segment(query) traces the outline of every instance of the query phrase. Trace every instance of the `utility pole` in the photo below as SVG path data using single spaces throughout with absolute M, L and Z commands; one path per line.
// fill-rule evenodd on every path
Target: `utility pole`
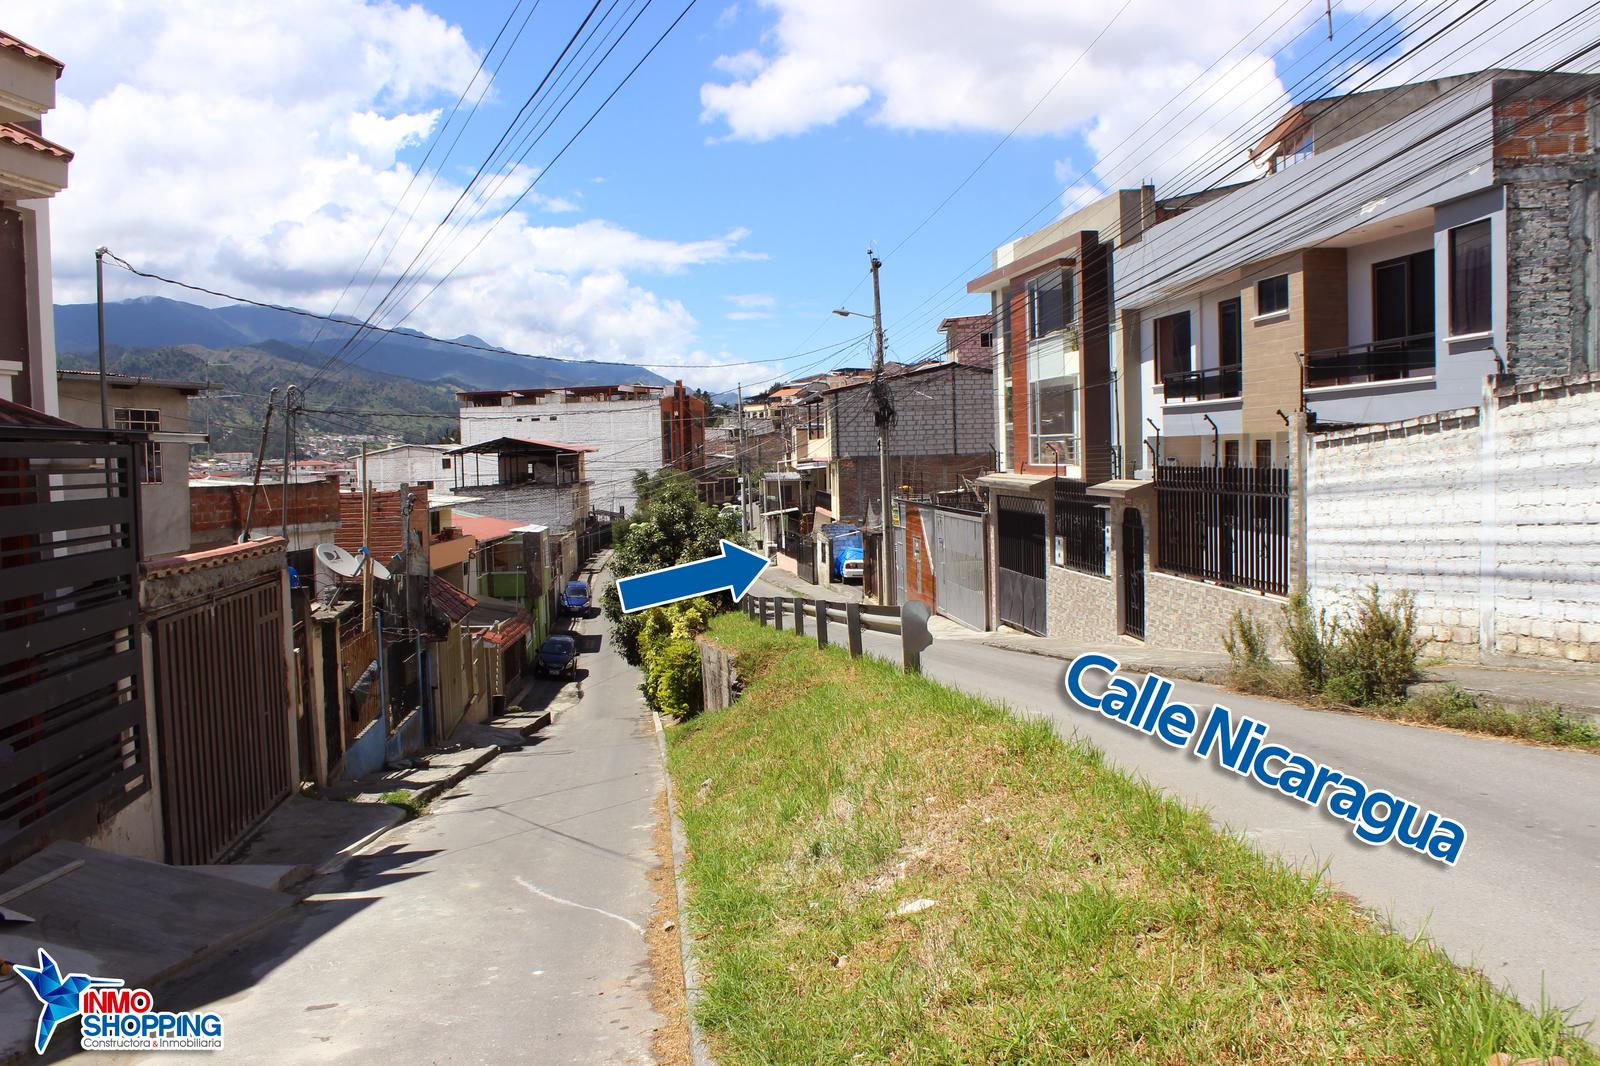
M 742 397 L 742 382 L 736 383 L 737 395 L 737 404 L 735 416 L 735 445 L 738 468 L 740 528 L 741 534 L 748 534 L 748 502 L 746 496 L 744 443 L 745 433 Z
M 894 565 L 893 523 L 890 511 L 891 493 L 888 478 L 888 432 L 894 418 L 893 405 L 883 381 L 884 348 L 879 281 L 880 260 L 869 249 L 869 258 L 873 287 L 873 317 L 875 346 L 872 393 L 877 431 L 880 481 L 880 513 L 883 526 L 880 583 L 880 603 L 892 606 L 897 598 L 893 584 Z
M 273 387 L 269 393 L 260 442 L 253 473 L 250 494 L 243 528 L 238 538 L 238 543 L 247 543 L 253 524 L 253 514 L 256 496 L 260 488 L 260 483 L 266 448 L 269 437 L 271 418 L 278 391 L 277 387 Z
M 292 473 L 293 435 L 294 407 L 296 395 L 300 392 L 298 386 L 291 384 L 285 389 L 284 418 L 284 446 L 282 492 L 281 534 L 285 544 L 285 551 L 289 551 L 289 524 L 290 488 Z
M 107 372 L 107 360 L 104 297 L 103 268 L 103 258 L 109 249 L 103 246 L 95 250 L 98 343 L 99 377 L 99 396 L 103 429 L 111 428 L 109 410 Z
M 360 476 L 362 481 L 362 606 L 362 633 L 368 632 L 371 627 L 372 582 L 373 578 L 370 553 L 371 533 L 371 482 L 368 476 L 368 468 L 367 463 L 368 451 L 367 441 L 363 438 Z

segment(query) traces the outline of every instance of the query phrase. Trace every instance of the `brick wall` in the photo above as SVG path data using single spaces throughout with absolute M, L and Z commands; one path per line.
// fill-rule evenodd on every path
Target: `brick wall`
M 203 481 L 193 481 L 189 488 L 191 547 L 197 550 L 234 542 L 242 530 L 247 512 L 251 515 L 253 531 L 277 532 L 283 524 L 283 490 L 281 485 L 261 485 L 256 487 L 253 513 L 250 504 L 251 486 L 208 485 Z M 340 495 L 337 475 L 323 481 L 290 484 L 289 521 L 290 526 L 328 526 L 340 521 Z
M 986 452 L 981 455 L 940 455 L 891 458 L 889 464 L 890 487 L 894 494 L 925 495 L 961 487 L 962 478 L 972 479 L 991 470 L 993 458 Z M 832 513 L 840 520 L 864 521 L 869 507 L 876 511 L 879 494 L 879 465 L 875 455 L 871 458 L 835 460 L 835 481 L 838 487 L 834 494 Z
M 994 441 L 994 412 L 991 371 L 945 363 L 934 369 L 886 378 L 897 415 L 888 435 L 890 457 L 919 457 L 953 455 L 991 455 Z M 877 457 L 877 431 L 870 407 L 870 385 L 863 385 L 834 392 L 830 416 L 833 433 L 833 456 L 844 458 Z
M 1213 652 L 1222 651 L 1222 641 L 1236 609 L 1241 610 L 1274 636 L 1272 654 L 1279 654 L 1278 635 L 1281 627 L 1283 599 L 1209 584 L 1147 569 L 1145 577 L 1145 640 L 1151 646 Z
M 1314 437 L 1307 458 L 1307 526 L 1308 582 L 1315 605 L 1342 613 L 1360 590 L 1375 579 L 1386 595 L 1403 588 L 1414 592 L 1427 653 L 1465 660 L 1512 656 L 1600 662 L 1600 440 L 1593 428 L 1600 419 L 1600 374 L 1547 379 L 1493 390 L 1487 406 Z
M 1115 642 L 1118 638 L 1115 588 L 1111 579 L 1049 564 L 1046 569 L 1047 617 L 1046 631 L 1049 636 L 1092 643 Z
M 393 556 L 402 552 L 405 546 L 402 521 L 403 501 L 400 489 L 386 492 L 371 492 L 369 527 L 371 556 L 378 562 L 387 563 Z M 334 538 L 337 545 L 352 553 L 358 552 L 363 545 L 364 503 L 362 492 L 338 493 L 339 527 Z M 407 490 L 411 496 L 410 528 L 421 534 L 423 545 L 429 544 L 428 490 L 423 487 L 413 487 Z
M 922 508 L 907 506 L 903 540 L 906 600 L 924 603 L 933 612 L 937 606 L 937 590 L 933 556 L 930 543 L 931 519 L 925 527 Z

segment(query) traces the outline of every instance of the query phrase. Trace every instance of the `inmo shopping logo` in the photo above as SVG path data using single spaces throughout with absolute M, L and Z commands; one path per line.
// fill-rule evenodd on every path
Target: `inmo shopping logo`
M 216 1012 L 157 1012 L 152 994 L 144 989 L 126 987 L 121 979 L 97 977 L 84 973 L 61 974 L 59 966 L 44 948 L 39 948 L 37 966 L 14 966 L 15 972 L 23 978 L 41 1004 L 34 1045 L 36 1052 L 43 1055 L 59 1025 L 75 1017 L 82 1018 L 80 1046 L 87 1050 L 217 1050 L 223 1048 L 223 1023 Z

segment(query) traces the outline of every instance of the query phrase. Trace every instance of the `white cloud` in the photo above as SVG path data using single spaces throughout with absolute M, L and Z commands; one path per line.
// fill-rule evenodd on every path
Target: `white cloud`
M 729 302 L 742 309 L 769 309 L 776 305 L 776 298 L 769 294 L 732 294 L 723 297 Z
M 92 299 L 92 250 L 103 243 L 137 265 L 228 291 L 320 310 L 330 308 L 413 176 L 396 154 L 427 139 L 476 68 L 479 58 L 458 29 L 421 7 L 378 0 L 278 0 L 269 6 L 190 0 L 135 4 L 26 0 L 7 4 L 6 28 L 64 60 L 58 108 L 44 119 L 47 135 L 75 150 L 70 188 L 56 199 L 52 214 L 57 300 L 68 302 Z M 470 332 L 533 353 L 636 362 L 723 362 L 696 349 L 697 321 L 684 305 L 637 284 L 629 275 L 678 273 L 705 264 L 752 258 L 743 229 L 687 242 L 648 236 L 597 218 L 559 227 L 536 219 L 579 210 L 574 199 L 529 189 L 538 170 L 524 166 L 481 200 L 492 218 L 526 192 L 522 205 L 490 232 L 482 222 L 461 233 L 437 260 L 425 256 L 422 282 L 399 306 L 410 307 L 481 239 L 482 244 L 405 325 L 446 336 Z M 459 159 L 438 174 L 380 281 L 360 304 L 358 284 L 340 310 L 366 313 L 462 190 Z M 154 292 L 190 300 L 196 296 L 115 273 L 109 276 L 113 298 Z M 412 188 L 385 246 L 427 183 L 426 174 Z
M 1069 189 L 1062 208 L 1089 188 L 1109 188 L 1153 180 L 1191 189 L 1246 177 L 1244 151 L 1290 101 L 1290 91 L 1330 54 L 1322 45 L 1322 4 L 1291 11 L 1274 0 L 1237 0 L 1228 4 L 1135 0 L 1118 15 L 1119 0 L 1100 5 L 1049 0 L 972 0 L 959 4 L 929 4 L 919 0 L 760 0 L 773 21 L 760 49 L 720 57 L 713 65 L 724 77 L 701 85 L 702 118 L 737 140 L 759 141 L 797 134 L 853 116 L 892 130 L 1008 132 L 1036 106 L 1019 130 L 1022 136 L 1075 135 L 1087 146 L 1092 169 L 1070 168 L 1056 179 Z M 1540 66 L 1583 44 L 1581 34 L 1511 55 L 1517 44 L 1551 28 L 1582 25 L 1578 0 L 1558 0 L 1529 11 L 1524 0 L 1494 0 L 1467 17 L 1452 4 L 1429 10 L 1425 20 L 1409 26 L 1396 51 L 1416 45 L 1420 50 L 1367 88 L 1508 64 Z M 1295 88 L 1296 95 L 1339 91 L 1340 71 Z M 1340 47 L 1364 26 L 1335 4 Z M 1274 54 L 1298 37 L 1295 53 L 1311 57 L 1303 66 Z M 1397 28 L 1391 23 L 1350 54 L 1359 54 Z M 1347 88 L 1376 70 L 1361 67 L 1344 82 Z M 1457 23 L 1435 39 L 1428 38 L 1453 20 Z

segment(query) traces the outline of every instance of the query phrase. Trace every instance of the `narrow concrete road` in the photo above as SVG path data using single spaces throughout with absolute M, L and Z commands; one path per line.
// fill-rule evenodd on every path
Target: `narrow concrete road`
M 1424 931 L 1459 963 L 1475 965 L 1530 1006 L 1544 997 L 1588 1023 L 1600 1016 L 1600 929 L 1594 907 L 1600 882 L 1600 757 L 1559 751 L 1346 715 L 1235 694 L 1200 683 L 1178 682 L 1174 697 L 1206 711 L 1216 702 L 1269 724 L 1273 740 L 1458 821 L 1468 834 L 1461 858 L 1452 869 L 1394 844 L 1374 848 L 1355 839 L 1347 823 L 1306 806 L 1068 703 L 1063 687 L 1066 662 L 959 640 L 936 641 L 922 658 L 928 676 L 1054 722 L 1062 732 L 1075 732 L 1105 751 L 1110 760 L 1240 831 L 1262 851 L 1311 868 L 1327 863 L 1329 876 L 1408 935 Z M 899 662 L 899 638 L 866 633 L 867 651 Z M 763 578 L 756 595 L 784 595 Z
M 598 616 L 582 621 L 582 698 L 532 747 L 504 754 L 318 886 L 319 892 L 293 914 L 164 991 L 157 1004 L 164 1009 L 213 1008 L 223 1015 L 226 1045 L 220 1061 L 254 1063 L 642 1064 L 651 1062 L 651 1038 L 661 1019 L 648 1003 L 651 978 L 644 934 L 655 900 L 645 878 L 656 861 L 651 845 L 655 800 L 665 784 L 654 727 L 637 691 L 638 674 L 610 647 L 605 620 Z M 96 1054 L 94 1062 L 167 1062 L 170 1056 L 112 1057 Z

